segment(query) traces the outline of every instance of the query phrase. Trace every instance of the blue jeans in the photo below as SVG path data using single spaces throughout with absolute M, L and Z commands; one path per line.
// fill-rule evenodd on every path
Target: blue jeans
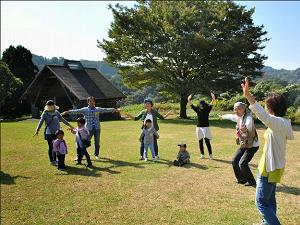
M 95 156 L 99 156 L 100 146 L 100 129 L 92 129 L 94 130 L 89 130 L 90 134 L 90 139 L 91 139 L 93 135 L 94 137 L 94 154 Z
M 153 160 L 155 158 L 155 154 L 154 143 L 149 143 L 151 144 L 144 144 L 144 158 L 148 158 L 148 148 L 150 148 Z
M 264 222 L 269 225 L 280 225 L 280 223 L 276 215 L 276 207 L 277 209 L 275 193 L 276 195 L 276 183 L 269 183 L 268 181 L 268 177 L 264 177 L 262 176 L 258 173 L 257 177 L 256 198 L 256 205 L 260 213 L 263 217 Z
M 154 136 L 154 144 L 155 156 L 158 156 L 158 147 L 157 138 L 158 137 Z M 140 145 L 140 156 L 144 156 L 144 148 L 143 137 Z

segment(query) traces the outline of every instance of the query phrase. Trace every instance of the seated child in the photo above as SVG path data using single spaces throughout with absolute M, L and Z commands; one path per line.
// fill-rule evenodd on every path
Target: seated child
M 157 132 L 152 124 L 152 121 L 149 119 L 147 119 L 139 139 L 141 143 L 143 140 L 144 146 L 144 157 L 145 161 L 148 161 L 148 148 L 150 148 L 152 156 L 152 160 L 156 160 L 157 159 L 155 155 L 154 144 L 154 136 L 156 136 L 158 140 L 159 136 Z
M 89 153 L 87 151 L 87 147 L 91 146 L 90 145 L 89 136 L 89 132 L 87 128 L 85 126 L 85 122 L 86 122 L 84 118 L 81 117 L 77 119 L 77 127 L 73 130 L 71 130 L 72 133 L 77 135 L 76 136 L 77 153 L 77 157 L 78 159 L 76 165 L 82 164 L 81 163 L 81 159 L 82 161 L 83 156 L 85 156 L 87 160 L 87 165 L 85 166 L 91 168 L 92 166 L 92 164 Z
M 187 145 L 183 143 L 182 144 L 178 144 L 178 146 L 180 146 L 179 152 L 178 152 L 177 156 L 177 160 L 174 160 L 174 166 L 184 166 L 182 165 L 186 164 L 190 162 L 190 157 L 189 153 L 186 148 L 187 148 Z
M 67 153 L 67 148 L 65 140 L 63 139 L 64 135 L 64 132 L 61 130 L 57 130 L 55 134 L 56 136 L 56 140 L 53 141 L 53 151 L 56 155 L 58 159 L 58 170 L 65 170 L 65 156 Z

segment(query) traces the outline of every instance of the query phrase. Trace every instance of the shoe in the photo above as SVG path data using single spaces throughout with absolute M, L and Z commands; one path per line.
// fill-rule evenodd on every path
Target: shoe
M 74 165 L 82 165 L 82 163 L 80 162 L 78 162 Z
M 200 156 L 200 159 L 204 159 L 204 155 L 202 153 Z
M 237 184 L 242 184 L 244 185 L 248 182 L 246 181 L 236 181 Z
M 144 157 L 142 156 L 140 156 L 139 160 L 144 160 Z
M 213 160 L 212 154 L 209 155 L 209 160 Z
M 157 161 L 157 158 L 155 156 L 153 159 L 152 157 L 152 161 Z
M 86 167 L 88 168 L 92 168 L 92 164 L 87 164 Z
M 78 161 L 78 157 L 77 157 L 73 159 L 75 160 L 73 161 Z
M 100 160 L 99 159 L 99 157 L 97 156 L 95 156 L 96 161 Z
M 56 166 L 57 166 L 57 161 L 53 161 L 49 163 L 51 164 L 49 165 Z
M 254 183 L 250 183 L 248 182 L 244 184 L 244 186 L 249 187 L 256 187 L 256 182 Z
M 148 158 L 145 158 L 144 161 L 147 162 L 148 160 Z
M 158 161 L 160 158 L 158 155 L 154 157 L 157 159 Z

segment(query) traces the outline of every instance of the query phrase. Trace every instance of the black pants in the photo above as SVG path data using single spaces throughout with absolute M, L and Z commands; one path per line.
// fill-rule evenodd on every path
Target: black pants
M 204 138 L 208 151 L 210 155 L 212 154 L 212 150 L 210 142 L 210 139 L 206 138 Z M 199 146 L 201 154 L 204 155 L 204 151 L 203 138 L 200 140 L 199 141 Z
M 48 154 L 50 162 L 56 161 L 56 155 L 53 151 L 53 142 L 56 138 L 55 134 L 46 134 L 46 139 L 48 143 Z
M 84 156 L 85 156 L 87 161 L 88 165 L 92 165 L 92 164 L 89 153 L 88 153 L 86 148 L 77 148 L 78 159 L 78 163 L 80 164 L 83 157 Z
M 155 156 L 158 156 L 158 147 L 157 138 L 158 137 L 154 136 L 154 144 Z M 140 146 L 140 156 L 144 157 L 142 156 L 144 156 L 144 146 L 143 139 Z
M 63 154 L 59 154 L 57 155 L 58 161 L 58 169 L 65 169 L 65 155 Z
M 236 178 L 238 182 L 244 183 L 248 182 L 250 184 L 254 184 L 255 182 L 255 180 L 251 171 L 248 164 L 252 159 L 254 155 L 257 151 L 259 147 L 253 147 L 251 148 L 242 148 L 244 149 L 239 148 L 234 155 L 232 161 L 233 168 Z
M 174 166 L 182 166 L 188 163 L 188 160 L 174 160 L 173 164 L 174 162 Z

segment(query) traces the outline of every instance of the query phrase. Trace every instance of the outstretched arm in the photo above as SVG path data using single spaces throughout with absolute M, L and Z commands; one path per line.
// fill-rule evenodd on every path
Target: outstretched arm
M 191 107 L 193 105 L 192 100 L 191 102 L 193 95 L 191 94 L 189 95 L 187 101 L 188 99 L 188 103 Z
M 210 103 L 212 105 L 216 99 L 216 98 L 213 92 L 211 90 L 211 94 L 210 92 L 211 96 L 212 99 Z

